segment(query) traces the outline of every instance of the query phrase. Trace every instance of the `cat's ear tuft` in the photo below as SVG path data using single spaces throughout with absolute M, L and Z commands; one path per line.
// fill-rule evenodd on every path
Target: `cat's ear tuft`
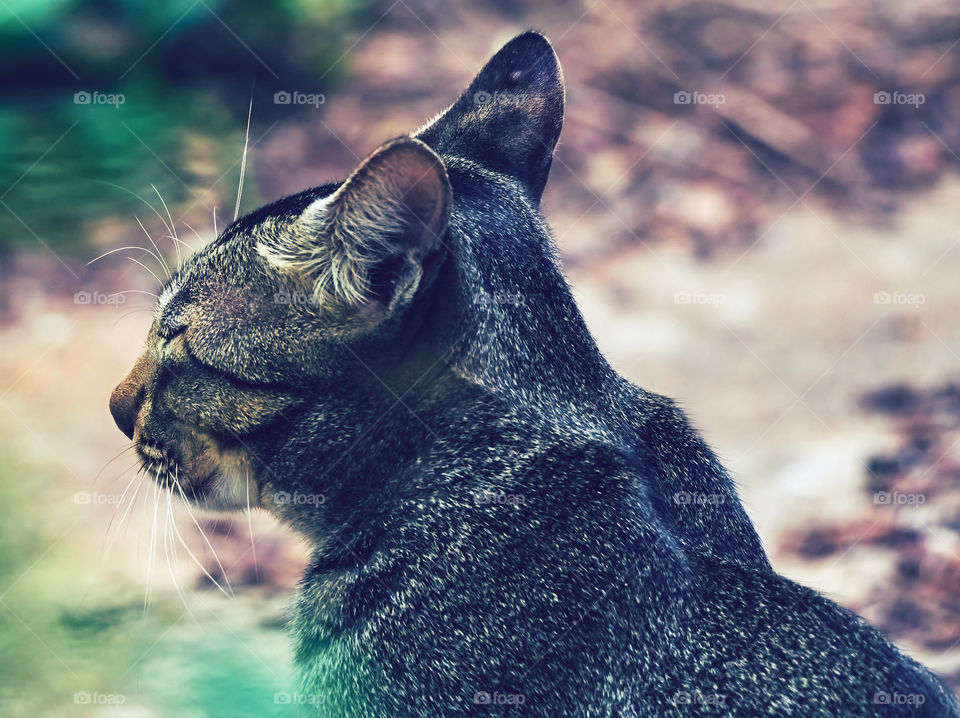
M 317 305 L 351 310 L 361 308 L 388 311 L 411 300 L 424 281 L 427 265 L 436 263 L 449 220 L 451 189 L 444 165 L 437 155 L 424 143 L 411 137 L 402 137 L 387 142 L 370 155 L 332 195 L 312 202 L 281 237 L 272 242 L 261 242 L 257 250 L 276 268 L 293 273 L 310 285 Z
M 446 112 L 417 132 L 417 136 L 440 153 L 463 157 L 519 180 L 534 201 L 538 202 L 542 194 L 562 125 L 564 104 L 564 86 L 559 62 L 553 48 L 543 35 L 530 31 L 511 40 L 490 59 L 463 94 Z

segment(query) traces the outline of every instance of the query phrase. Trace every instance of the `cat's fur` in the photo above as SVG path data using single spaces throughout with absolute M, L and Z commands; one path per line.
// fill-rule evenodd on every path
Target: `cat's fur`
M 309 537 L 315 549 L 297 600 L 293 625 L 304 700 L 321 715 L 371 716 L 538 715 L 547 716 L 802 715 L 807 716 L 960 715 L 955 699 L 934 675 L 905 656 L 863 620 L 812 591 L 774 574 L 724 469 L 670 401 L 630 385 L 603 361 L 571 297 L 538 207 L 563 117 L 563 84 L 555 55 L 543 36 L 526 32 L 498 52 L 454 105 L 415 135 L 384 144 L 343 184 L 319 187 L 268 205 L 235 223 L 183 267 L 164 290 L 144 354 L 110 400 L 114 415 L 167 485 L 177 483 L 191 501 L 226 509 L 243 508 L 245 495 Z

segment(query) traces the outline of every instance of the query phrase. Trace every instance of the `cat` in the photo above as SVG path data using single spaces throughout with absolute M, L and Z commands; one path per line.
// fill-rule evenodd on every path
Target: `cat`
M 558 59 L 545 37 L 530 31 L 511 40 L 487 63 L 460 98 L 423 128 L 380 145 L 344 182 L 315 187 L 266 206 L 237 221 L 184 264 L 163 289 L 143 355 L 111 396 L 110 412 L 159 482 L 192 503 L 227 512 L 262 507 L 308 538 L 314 550 L 295 603 L 292 630 L 304 705 L 316 715 L 384 717 L 482 715 L 592 716 L 771 715 L 838 716 L 960 716 L 957 700 L 933 674 L 906 656 L 855 614 L 773 572 L 728 474 L 671 401 L 631 385 L 604 362 L 571 296 L 539 206 L 563 118 L 564 87 Z

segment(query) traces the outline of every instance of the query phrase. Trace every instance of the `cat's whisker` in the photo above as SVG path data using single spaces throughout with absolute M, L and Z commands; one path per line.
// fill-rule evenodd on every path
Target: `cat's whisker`
M 133 476 L 127 484 L 124 490 L 121 494 L 120 499 L 117 504 L 116 508 L 118 509 L 122 506 L 126 496 L 130 488 L 136 480 L 140 472 L 139 471 L 133 475 Z M 137 462 L 126 469 L 120 476 L 121 476 L 139 463 L 139 458 Z
M 168 234 L 164 236 L 171 240 L 175 245 L 178 261 L 178 271 L 183 268 L 184 255 L 181 254 L 180 247 L 183 247 L 189 254 L 193 254 L 196 250 L 190 245 L 182 240 L 178 237 Z
M 155 185 L 151 184 L 151 187 L 157 195 L 160 200 L 169 220 L 168 230 L 171 235 L 177 236 L 175 225 L 174 221 L 168 207 L 161 194 Z
M 128 260 L 133 262 L 137 264 L 143 268 L 154 277 L 158 284 L 163 285 L 164 283 L 151 269 L 141 262 L 136 259 L 132 257 L 127 257 Z
M 246 480 L 245 484 L 246 492 L 246 510 L 251 549 L 256 579 L 259 584 L 259 569 L 256 552 L 252 520 L 251 506 L 250 501 L 250 489 L 249 466 L 246 466 Z
M 184 226 L 186 226 L 197 238 L 201 246 L 205 245 L 207 242 L 199 233 L 195 228 L 183 221 Z M 195 252 L 198 251 L 190 245 L 185 243 L 187 247 L 190 247 L 191 251 Z
M 114 506 L 111 516 L 106 528 L 100 550 L 99 559 L 102 562 L 106 552 L 112 526 L 121 508 L 129 490 L 139 476 L 139 471 L 130 480 L 123 491 L 118 502 Z M 122 473 L 124 473 L 137 464 L 134 464 Z
M 126 520 L 136 502 L 142 488 L 145 483 L 143 469 L 135 476 L 141 479 L 137 485 L 133 495 L 131 497 L 130 502 L 118 522 L 113 541 L 111 540 L 110 549 L 119 537 L 121 529 L 125 529 L 127 525 Z
M 92 260 L 88 261 L 85 266 L 89 266 L 102 259 L 117 252 L 128 250 L 134 250 L 144 252 L 148 254 L 162 264 L 161 258 L 152 250 L 146 247 L 138 246 L 124 246 L 122 247 L 115 248 L 103 253 Z
M 229 597 L 234 598 L 234 592 L 230 583 L 226 572 L 213 546 L 190 507 L 189 502 L 183 490 L 181 482 L 179 480 L 177 471 L 174 476 L 174 484 L 183 499 L 183 503 L 189 515 L 204 541 L 211 552 L 219 568 L 229 592 Z
M 166 229 L 169 234 L 176 235 L 171 216 L 170 222 L 151 204 L 145 200 L 142 196 L 122 186 L 107 182 L 103 183 L 132 195 L 149 208 L 158 218 Z M 163 256 L 163 254 L 154 240 L 139 218 L 135 216 L 135 220 L 143 231 L 150 243 L 156 251 L 155 253 L 143 247 L 134 247 L 143 251 L 148 251 L 163 267 L 168 277 L 171 276 L 170 268 Z M 162 196 L 160 198 L 169 216 L 169 211 L 163 201 Z M 151 185 L 160 197 L 159 192 Z
M 126 454 L 135 449 L 135 445 L 131 442 L 127 446 L 120 450 L 110 459 L 102 467 L 95 476 L 92 482 L 95 485 L 99 478 L 110 465 L 121 458 Z M 119 474 L 118 478 L 129 470 L 129 468 Z
M 147 237 L 148 240 L 155 250 L 160 263 L 168 278 L 171 276 L 170 268 L 163 256 L 161 251 L 156 243 L 139 218 L 140 217 L 135 217 L 135 219 Z
M 217 208 L 215 206 L 213 209 L 213 223 L 214 235 L 215 237 L 219 236 L 219 229 L 218 231 L 216 212 Z
M 166 227 L 167 231 L 172 233 L 173 230 L 161 213 L 151 204 L 145 200 L 142 196 L 125 187 L 110 182 L 102 181 L 102 183 L 125 192 L 131 195 L 142 202 L 147 207 L 159 218 L 162 224 Z
M 248 115 L 245 135 L 245 139 L 241 163 L 238 190 L 234 218 L 234 222 L 239 216 L 240 206 L 244 181 L 247 156 L 249 144 L 249 139 L 252 111 L 252 106 L 253 98 L 251 94 L 248 110 Z
M 114 507 L 114 512 L 107 527 L 107 534 L 109 534 L 110 529 L 116 514 L 120 509 L 130 488 L 137 479 L 139 472 L 133 475 L 121 494 L 120 499 Z M 138 458 L 136 462 L 119 474 L 117 478 L 121 478 L 129 471 L 140 463 Z
M 116 320 L 113 325 L 115 329 L 119 322 L 136 313 L 143 312 L 148 312 L 152 314 L 156 311 L 153 307 L 149 308 L 143 307 L 145 308 L 138 308 L 127 311 L 119 317 Z
M 176 557 L 176 546 L 173 540 L 171 529 L 176 530 L 176 523 L 174 509 L 172 503 L 172 495 L 171 491 L 166 491 L 166 518 L 164 532 L 164 546 L 168 569 L 176 591 L 187 613 L 194 622 L 198 622 L 190 607 L 175 571 Z
M 179 239 L 172 235 L 168 234 L 163 237 L 170 239 L 174 247 L 177 260 L 177 268 L 178 272 L 182 267 L 183 263 L 183 258 L 180 251 Z
M 165 201 L 156 186 L 151 185 L 160 200 L 170 222 L 169 233 L 171 237 L 177 237 L 176 226 L 171 213 Z M 178 260 L 179 258 L 179 249 L 178 251 Z
M 159 300 L 159 295 L 153 292 L 145 290 L 132 289 L 128 289 L 111 293 L 109 296 L 117 296 L 132 293 L 144 294 L 153 298 Z
M 159 494 L 160 487 L 159 480 L 159 466 L 156 470 L 154 485 L 154 502 L 153 519 L 151 527 L 151 531 L 146 580 L 146 585 L 144 605 L 144 615 L 148 612 L 151 595 L 153 564 L 156 547 L 158 512 L 160 499 Z
M 191 252 L 196 252 L 195 248 L 180 237 L 169 234 L 168 233 L 165 237 L 176 243 L 178 247 L 179 246 Z M 193 229 L 184 222 L 183 224 L 189 228 L 187 229 Z
M 224 588 L 209 572 L 202 563 L 191 550 L 175 522 L 174 527 L 175 534 L 190 557 L 201 570 L 204 574 L 222 593 L 229 598 L 233 598 L 232 591 L 229 594 Z M 182 494 L 182 490 L 179 483 L 179 479 L 175 475 L 174 480 L 174 484 Z M 223 575 L 226 582 L 226 574 L 224 571 Z

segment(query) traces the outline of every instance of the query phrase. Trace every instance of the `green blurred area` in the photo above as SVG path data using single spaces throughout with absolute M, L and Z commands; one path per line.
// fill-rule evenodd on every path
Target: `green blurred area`
M 85 250 L 97 221 L 113 216 L 126 218 L 149 211 L 136 196 L 155 198 L 159 192 L 170 205 L 193 202 L 220 179 L 225 202 L 238 183 L 247 107 L 253 93 L 270 95 L 279 88 L 326 87 L 337 81 L 345 29 L 368 18 L 369 0 L 289 0 L 265 4 L 220 0 L 176 0 L 160 3 L 143 0 L 6 0 L 0 10 L 0 255 L 20 246 L 35 248 L 38 238 L 59 253 Z
M 0 713 L 10 717 L 64 714 L 79 690 L 117 691 L 112 680 L 123 673 L 136 646 L 158 632 L 152 622 L 130 619 L 130 611 L 107 596 L 93 612 L 78 609 L 78 588 L 88 585 L 82 564 L 70 553 L 69 528 L 71 521 L 54 488 L 57 480 L 55 469 L 16 457 L 5 450 L 0 455 L 0 502 L 7 507 L 16 507 L 16 511 L 7 511 L 0 525 L 0 675 Z
M 0 713 L 4 718 L 101 715 L 100 711 L 121 706 L 153 716 L 286 716 L 293 710 L 283 701 L 293 683 L 286 654 L 286 639 L 276 626 L 238 630 L 219 618 L 201 613 L 194 604 L 193 615 L 170 599 L 152 602 L 148 612 L 143 611 L 143 586 L 100 584 L 92 574 L 99 563 L 95 548 L 78 546 L 76 506 L 57 487 L 57 467 L 34 464 L 0 449 L 0 503 L 9 508 L 0 524 Z

